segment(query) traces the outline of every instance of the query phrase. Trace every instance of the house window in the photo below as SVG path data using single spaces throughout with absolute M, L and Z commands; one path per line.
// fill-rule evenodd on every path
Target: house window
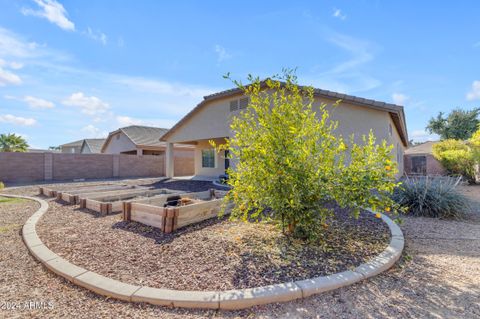
M 239 107 L 239 105 L 238 100 L 232 100 L 234 101 L 230 101 L 230 112 L 237 111 Z
M 204 149 L 206 150 L 202 150 L 202 168 L 214 168 L 215 166 L 215 150 L 213 149 Z
M 239 101 L 239 109 L 246 109 L 248 106 L 249 101 L 248 97 L 244 97 L 246 98 L 241 98 Z
M 411 159 L 412 169 L 411 167 L 412 173 L 422 175 L 426 175 L 427 171 L 426 158 L 426 156 L 413 156 Z

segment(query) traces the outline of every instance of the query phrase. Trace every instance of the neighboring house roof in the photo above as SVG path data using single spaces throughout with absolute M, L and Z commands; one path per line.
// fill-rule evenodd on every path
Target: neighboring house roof
M 43 149 L 39 149 L 29 148 L 28 147 L 27 152 L 34 153 L 57 153 L 60 151 L 58 150 Z
M 408 144 L 408 134 L 406 128 L 406 124 L 403 106 L 378 101 L 335 92 L 316 88 L 314 90 L 314 96 L 340 100 L 350 103 L 389 112 L 396 127 L 402 141 L 406 147 Z M 164 142 L 177 129 L 185 123 L 190 118 L 194 115 L 206 104 L 211 101 L 215 100 L 240 94 L 243 94 L 243 90 L 239 88 L 235 88 L 204 96 L 204 100 L 200 103 L 178 122 L 160 139 Z M 262 86 L 265 87 L 265 82 L 262 82 Z
M 438 142 L 436 141 L 429 141 L 427 142 L 413 146 L 409 148 L 405 151 L 405 155 L 421 155 L 432 154 L 433 150 L 433 146 Z
M 169 129 L 154 127 L 134 125 L 125 127 L 109 133 L 109 134 L 101 149 L 102 153 L 110 141 L 112 136 L 116 134 L 121 132 L 125 134 L 136 146 L 159 147 L 165 146 L 165 142 L 161 142 L 160 139 Z
M 93 153 L 101 153 L 101 150 L 103 145 L 106 140 L 107 139 L 85 139 L 83 142 L 82 146 L 82 150 L 85 146 L 88 146 L 92 154 Z
M 64 144 L 60 145 L 60 147 L 81 147 L 83 143 L 84 139 L 80 140 Z

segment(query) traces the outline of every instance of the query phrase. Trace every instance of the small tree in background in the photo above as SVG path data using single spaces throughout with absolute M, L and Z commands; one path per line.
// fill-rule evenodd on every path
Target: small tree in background
M 465 140 L 469 139 L 476 130 L 480 122 L 478 119 L 480 112 L 480 107 L 469 111 L 459 109 L 453 110 L 445 119 L 443 111 L 439 113 L 436 118 L 431 118 L 426 128 L 429 133 L 434 133 L 440 135 L 441 139 L 450 139 Z
M 433 145 L 433 155 L 442 165 L 446 170 L 453 174 L 463 175 L 467 179 L 469 183 L 475 183 L 475 161 L 472 149 L 467 143 L 459 140 L 447 139 L 448 140 L 441 141 Z
M 0 151 L 3 152 L 26 152 L 29 146 L 25 139 L 22 137 L 15 134 L 1 134 L 0 137 Z
M 233 81 L 249 98 L 249 106 L 232 119 L 231 126 L 233 136 L 219 149 L 229 149 L 230 157 L 236 161 L 235 169 L 228 169 L 229 178 L 228 183 L 234 188 L 225 199 L 235 202 L 231 217 L 246 220 L 257 221 L 267 218 L 277 222 L 285 232 L 301 238 L 315 239 L 334 211 L 326 207 L 327 202 L 336 201 L 340 206 L 351 208 L 354 215 L 358 216 L 360 209 L 366 207 L 389 212 L 397 209 L 389 196 L 395 188 L 396 163 L 392 159 L 392 146 L 387 145 L 385 141 L 377 145 L 373 133 L 363 137 L 363 143 L 359 145 L 355 144 L 352 136 L 348 145 L 342 138 L 334 135 L 337 123 L 331 120 L 325 104 L 314 105 L 314 91 L 312 87 L 299 87 L 294 72 L 286 70 L 283 75 L 262 82 L 257 78 L 249 77 L 250 85 L 244 87 L 239 81 Z

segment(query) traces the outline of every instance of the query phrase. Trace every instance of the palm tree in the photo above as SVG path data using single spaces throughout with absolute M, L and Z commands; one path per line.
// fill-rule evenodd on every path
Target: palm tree
M 0 152 L 26 152 L 29 146 L 25 139 L 23 137 L 13 134 L 1 134 L 0 137 Z

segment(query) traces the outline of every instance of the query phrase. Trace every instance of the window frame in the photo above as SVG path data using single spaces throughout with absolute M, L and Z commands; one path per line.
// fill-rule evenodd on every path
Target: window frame
M 215 149 L 211 148 L 201 149 L 201 162 L 202 168 L 216 168 L 216 162 L 217 162 L 216 158 Z M 205 164 L 211 164 L 210 163 L 210 159 L 208 158 L 209 159 L 208 163 L 206 163 L 205 159 L 206 159 L 205 155 L 207 155 L 206 153 L 206 152 L 211 153 L 207 156 L 211 155 L 212 157 L 212 161 L 211 165 L 214 165 L 212 166 L 205 166 Z

